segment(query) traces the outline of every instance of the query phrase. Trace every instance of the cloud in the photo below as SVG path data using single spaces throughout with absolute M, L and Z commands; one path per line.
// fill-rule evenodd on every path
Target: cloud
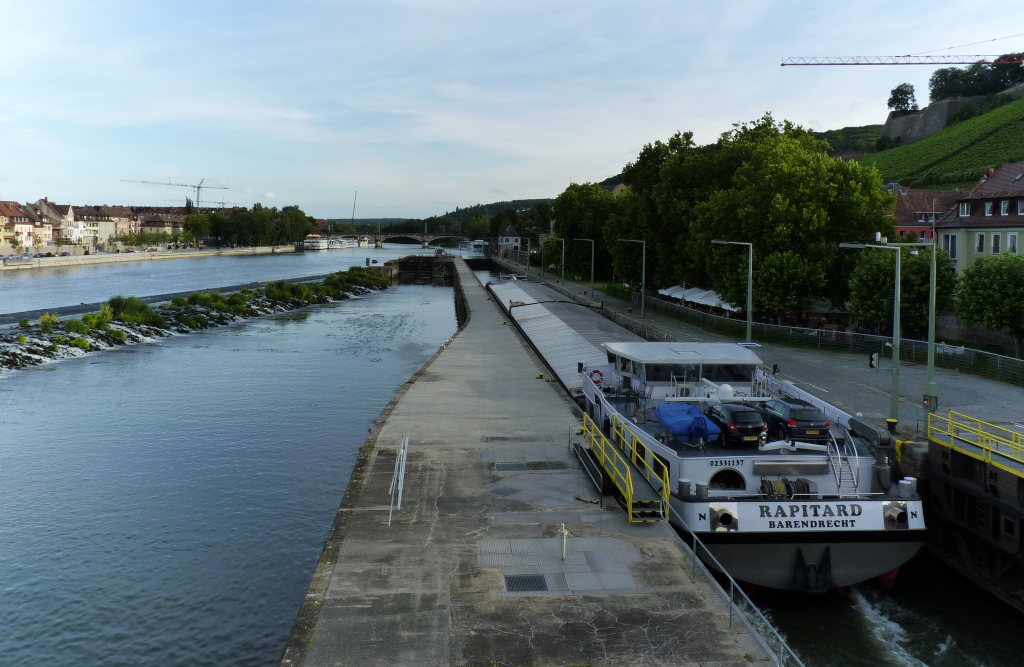
M 272 199 L 276 198 L 275 192 L 267 191 L 264 196 L 270 199 Z

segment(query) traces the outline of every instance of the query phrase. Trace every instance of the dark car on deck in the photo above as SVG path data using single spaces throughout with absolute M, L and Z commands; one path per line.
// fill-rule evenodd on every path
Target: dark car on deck
M 722 433 L 723 444 L 758 444 L 763 433 L 767 432 L 767 426 L 761 414 L 754 408 L 748 405 L 727 403 L 710 405 L 705 411 L 705 415 L 721 429 Z
M 824 443 L 828 441 L 829 436 L 830 422 L 821 410 L 811 404 L 794 400 L 770 400 L 762 404 L 760 411 L 768 425 L 769 437 L 774 439 Z

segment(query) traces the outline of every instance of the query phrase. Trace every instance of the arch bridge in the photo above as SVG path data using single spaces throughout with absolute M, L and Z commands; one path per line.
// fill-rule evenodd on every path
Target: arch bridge
M 465 235 L 439 233 L 441 234 L 430 234 L 407 232 L 382 232 L 379 234 L 374 234 L 375 247 L 380 248 L 384 242 L 405 242 L 412 241 L 421 243 L 422 248 L 428 248 L 430 243 L 443 239 L 452 239 L 460 241 L 469 240 Z

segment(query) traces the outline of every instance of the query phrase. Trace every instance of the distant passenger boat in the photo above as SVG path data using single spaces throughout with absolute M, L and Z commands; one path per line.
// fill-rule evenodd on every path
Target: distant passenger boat
M 323 238 L 318 235 L 307 235 L 303 243 L 303 248 L 305 251 L 320 250 L 327 250 L 329 247 L 329 243 L 328 239 Z

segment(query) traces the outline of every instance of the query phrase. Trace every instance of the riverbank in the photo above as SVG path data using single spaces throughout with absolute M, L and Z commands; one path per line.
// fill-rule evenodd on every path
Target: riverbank
M 48 257 L 6 261 L 0 264 L 0 270 L 7 271 L 114 263 L 133 262 L 223 256 L 281 254 L 297 252 L 294 245 L 201 250 L 171 250 L 151 252 L 108 253 L 69 257 Z
M 244 287 L 225 298 L 220 292 L 195 292 L 187 296 L 179 295 L 154 309 L 145 301 L 133 297 L 119 302 L 112 299 L 94 313 L 84 313 L 81 319 L 61 320 L 54 314 L 42 314 L 34 324 L 25 316 L 18 327 L 0 336 L 0 371 L 18 369 L 163 337 L 226 325 L 239 321 L 348 298 L 386 287 L 387 282 L 375 271 L 353 268 L 347 272 L 327 275 L 320 283 L 272 281 L 257 289 Z M 124 312 L 118 312 L 119 304 L 128 300 Z
M 462 260 L 456 261 L 470 319 L 456 336 L 411 378 L 380 415 L 364 445 L 280 664 L 284 665 L 565 664 L 691 664 L 744 665 L 761 657 L 751 635 L 727 629 L 728 610 L 705 581 L 690 582 L 688 561 L 666 524 L 631 524 L 610 499 L 599 508 L 597 493 L 568 450 L 568 437 L 579 425 L 579 409 L 553 384 L 536 378 L 543 366 L 504 318 Z M 402 510 L 395 510 L 389 526 L 389 489 L 398 444 L 406 434 L 410 441 Z M 561 526 L 568 529 L 565 561 L 559 557 Z

